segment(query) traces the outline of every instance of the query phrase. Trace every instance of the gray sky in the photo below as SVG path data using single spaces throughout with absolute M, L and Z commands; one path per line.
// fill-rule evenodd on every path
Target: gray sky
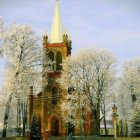
M 61 11 L 62 22 L 64 27 L 71 36 L 72 41 L 73 53 L 77 51 L 81 47 L 89 47 L 94 46 L 99 47 L 106 48 L 113 52 L 117 59 L 120 64 L 124 62 L 125 60 L 134 58 L 140 56 L 140 12 L 140 0 L 59 0 L 60 7 Z M 22 24 L 31 24 L 37 33 L 37 34 L 42 35 L 47 29 L 48 35 L 50 32 L 55 4 L 55 0 L 0 0 L 0 15 L 3 19 L 6 26 L 7 26 L 13 21 Z M 3 71 L 3 63 L 0 59 L 0 70 Z

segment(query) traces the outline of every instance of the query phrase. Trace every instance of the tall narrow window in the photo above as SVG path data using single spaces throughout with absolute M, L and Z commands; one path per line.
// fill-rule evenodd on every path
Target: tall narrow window
M 58 51 L 56 55 L 56 70 L 62 70 L 62 64 L 61 66 L 62 62 L 62 55 L 60 51 Z
M 58 91 L 56 87 L 53 87 L 52 90 L 52 104 L 55 105 L 57 104 L 58 98 Z
M 54 69 L 54 54 L 51 50 L 48 54 L 48 56 L 51 62 L 51 64 L 49 64 L 50 67 L 53 71 Z

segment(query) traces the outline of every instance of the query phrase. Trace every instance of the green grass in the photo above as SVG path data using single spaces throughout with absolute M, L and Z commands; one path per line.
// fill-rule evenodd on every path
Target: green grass
M 10 137 L 6 138 L 0 138 L 0 140 L 26 140 L 26 138 L 24 137 Z
M 87 137 L 85 138 L 84 136 L 83 140 L 114 140 L 114 138 L 112 137 L 107 137 L 109 138 L 105 137 L 99 137 L 101 138 L 95 137 Z M 140 140 L 140 136 L 139 138 L 130 137 L 132 138 L 124 137 L 126 138 L 117 138 L 117 140 Z M 66 137 L 50 137 L 49 140 L 67 140 Z M 80 137 L 78 137 L 74 140 L 80 140 Z
M 91 137 L 87 137 L 85 138 L 84 136 L 83 140 L 114 140 L 114 138 L 104 138 L 106 137 L 99 138 Z M 22 138 L 24 137 L 10 137 L 8 138 L 0 138 L 0 140 L 26 140 L 26 137 Z M 133 138 L 124 137 L 126 138 L 117 138 L 117 140 L 140 140 L 140 137 L 138 138 L 131 137 Z M 49 140 L 67 140 L 66 137 L 49 137 Z M 77 137 L 76 140 L 80 140 L 80 137 Z
M 140 140 L 140 137 L 136 137 L 138 138 L 134 137 L 129 138 L 131 137 L 125 137 L 127 138 L 124 137 L 122 138 L 117 138 L 117 140 Z

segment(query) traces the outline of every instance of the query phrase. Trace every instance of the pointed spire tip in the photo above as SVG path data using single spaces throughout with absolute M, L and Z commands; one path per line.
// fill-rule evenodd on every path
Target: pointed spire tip
M 61 18 L 59 5 L 58 1 L 60 0 L 56 0 L 56 4 L 55 7 L 53 20 L 51 34 L 51 38 L 50 42 L 53 43 L 58 43 L 63 41 L 63 30 Z

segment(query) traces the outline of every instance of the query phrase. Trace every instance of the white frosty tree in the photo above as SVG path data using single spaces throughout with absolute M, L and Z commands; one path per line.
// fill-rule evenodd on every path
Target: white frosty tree
M 1 17 L 0 18 L 0 55 L 2 53 L 2 49 L 3 39 L 2 41 L 3 36 L 3 32 L 4 30 L 3 25 L 3 21 Z
M 130 118 L 132 114 L 132 113 L 135 108 L 139 103 L 140 99 L 140 81 L 140 58 L 136 58 L 131 60 L 130 60 L 124 63 L 123 67 L 123 71 L 122 76 L 120 80 L 120 86 L 118 98 L 120 104 L 119 105 L 120 118 L 122 118 L 123 122 L 126 120 L 128 124 L 129 132 L 130 135 L 131 122 L 130 124 Z
M 135 108 L 132 112 L 131 123 L 131 135 L 137 137 L 139 137 L 140 135 L 140 107 L 138 106 L 136 107 Z
M 78 54 L 72 56 L 66 60 L 63 64 L 63 71 L 60 82 L 66 89 L 71 88 L 73 89 L 73 92 L 72 92 L 66 96 L 66 100 L 68 100 L 68 103 L 64 102 L 63 104 L 62 102 L 62 112 L 67 113 L 68 114 L 67 121 L 76 121 L 77 123 L 76 117 L 78 120 L 77 114 L 81 119 L 82 117 L 82 122 L 85 122 L 86 112 L 90 111 L 91 116 L 91 126 L 91 130 L 93 130 L 92 134 L 99 135 L 100 133 L 100 106 L 104 96 L 110 89 L 110 88 L 114 81 L 114 77 L 115 75 L 114 70 L 114 66 L 115 60 L 111 53 L 106 50 L 102 49 L 95 48 L 91 48 L 89 49 L 84 49 L 80 50 Z
M 131 105 L 132 109 L 134 107 L 136 102 L 139 101 L 140 97 L 139 92 L 140 94 L 140 85 L 139 87 L 140 83 L 140 58 L 138 58 L 125 62 L 123 72 L 122 79 L 121 83 L 122 81 L 122 87 L 124 92 L 129 96 L 131 101 L 130 100 L 132 107 Z
M 7 136 L 6 135 L 6 132 L 9 115 L 10 109 L 10 104 L 14 95 L 15 98 L 17 103 L 17 125 L 19 132 L 19 136 L 21 133 L 21 120 L 23 124 L 23 127 L 24 131 L 23 136 L 25 132 L 26 117 L 27 101 L 28 89 L 29 85 L 34 85 L 38 78 L 39 67 L 37 66 L 41 65 L 42 57 L 42 52 L 40 47 L 39 46 L 39 39 L 33 30 L 31 26 L 27 25 L 19 25 L 15 23 L 13 23 L 6 31 L 4 34 L 3 55 L 5 58 L 7 65 L 7 69 L 5 75 L 5 87 L 9 93 L 9 97 L 6 104 L 4 120 L 3 131 L 3 137 Z
M 100 118 L 102 118 L 99 120 L 103 119 L 105 134 L 106 135 L 108 135 L 107 130 L 107 125 L 106 120 L 107 120 L 110 115 L 111 117 L 112 104 L 114 100 L 114 96 L 111 94 L 116 94 L 115 90 L 114 92 L 115 85 L 115 84 L 114 80 L 108 89 L 106 93 L 105 91 L 101 99 L 101 105 L 100 106 L 101 110 L 101 114 Z

